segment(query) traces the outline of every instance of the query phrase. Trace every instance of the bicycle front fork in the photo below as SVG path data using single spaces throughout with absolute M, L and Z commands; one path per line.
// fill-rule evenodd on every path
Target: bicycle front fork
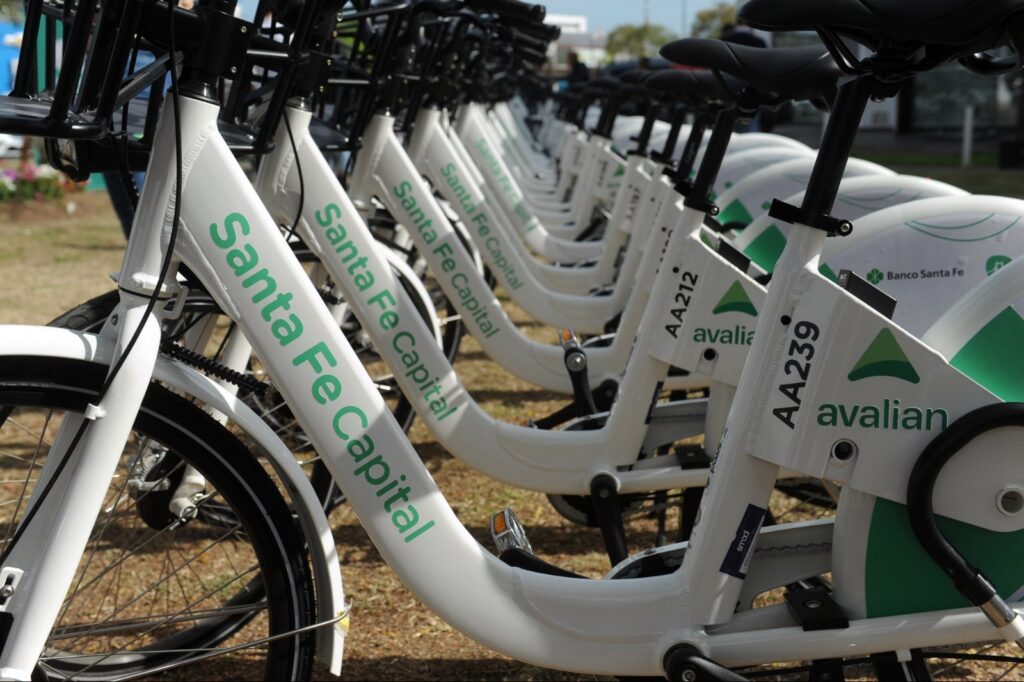
M 140 324 L 142 330 L 103 398 L 89 404 L 83 414 L 67 414 L 50 448 L 25 513 L 37 508 L 0 570 L 0 582 L 9 588 L 0 609 L 7 631 L 0 652 L 0 678 L 29 680 L 42 652 L 72 584 L 148 386 L 156 359 L 161 335 L 159 323 L 154 316 L 145 317 L 147 298 L 141 295 L 123 292 L 121 302 L 109 322 L 117 335 L 113 364 L 125 351 Z M 67 462 L 57 476 L 58 464 L 67 457 Z

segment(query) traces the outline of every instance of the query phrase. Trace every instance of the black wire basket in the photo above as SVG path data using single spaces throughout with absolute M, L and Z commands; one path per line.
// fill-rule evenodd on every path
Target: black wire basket
M 68 119 L 90 121 L 89 134 L 65 135 L 65 127 L 50 126 L 20 133 L 45 136 L 48 162 L 74 179 L 83 180 L 91 173 L 109 171 L 125 173 L 145 169 L 169 82 L 168 71 L 172 66 L 180 71 L 179 82 L 185 82 L 196 72 L 202 72 L 204 81 L 213 84 L 207 93 L 222 101 L 220 130 L 227 143 L 238 155 L 269 152 L 280 116 L 299 79 L 311 66 L 316 35 L 334 31 L 338 0 L 260 0 L 255 24 L 233 16 L 234 0 L 200 0 L 193 12 L 151 0 L 103 0 L 100 4 L 109 15 L 95 25 L 96 36 L 82 49 L 85 77 L 80 79 L 82 92 L 72 98 Z M 67 69 L 75 42 L 65 39 L 59 75 L 55 74 L 56 58 L 47 58 L 41 72 L 36 64 L 26 65 L 25 83 L 54 81 L 58 90 L 63 79 L 73 80 Z M 67 27 L 77 21 L 75 12 L 54 15 L 52 9 L 43 15 L 44 22 L 50 17 Z M 29 93 L 28 101 L 46 101 L 53 98 L 45 91 Z M 92 84 L 89 74 L 92 63 L 104 78 Z M 174 55 L 170 51 L 172 15 L 174 24 Z M 32 53 L 36 46 L 23 45 L 23 56 Z M 51 34 L 44 28 L 44 41 Z M 116 5 L 121 11 L 109 10 Z

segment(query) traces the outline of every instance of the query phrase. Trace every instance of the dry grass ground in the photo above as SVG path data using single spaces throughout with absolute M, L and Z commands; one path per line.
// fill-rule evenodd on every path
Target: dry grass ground
M 331 515 L 343 568 L 346 591 L 354 602 L 345 659 L 344 679 L 404 680 L 408 679 L 565 680 L 599 679 L 592 676 L 568 675 L 515 662 L 484 647 L 455 631 L 432 613 L 397 580 L 393 572 L 385 565 L 349 508 L 343 506 Z M 107 275 L 118 268 L 123 240 L 103 194 L 75 195 L 78 210 L 70 216 L 61 206 L 25 206 L 6 215 L 0 206 L 0 323 L 43 323 L 69 307 L 112 287 Z M 491 547 L 486 525 L 490 512 L 512 506 L 527 527 L 536 552 L 545 559 L 589 576 L 599 576 L 609 568 L 598 532 L 572 525 L 555 513 L 542 495 L 511 488 L 481 476 L 447 455 L 418 421 L 409 435 L 463 523 L 484 546 Z M 474 340 L 466 338 L 456 369 L 483 408 L 498 418 L 515 422 L 547 414 L 563 403 L 559 397 L 536 389 L 501 370 L 485 357 Z M 1007 673 L 1006 679 L 1024 679 L 1016 668 L 958 666 L 945 671 L 944 678 L 993 679 Z M 629 525 L 634 550 L 653 542 L 653 521 L 639 518 Z M 509 310 L 531 336 L 550 343 L 555 339 L 555 330 L 531 323 L 513 306 Z M 202 678 L 230 679 L 230 666 L 219 665 L 195 672 Z M 773 510 L 781 515 L 793 502 L 781 497 Z
M 125 242 L 104 192 L 83 192 L 72 195 L 62 203 L 40 202 L 24 205 L 0 204 L 0 323 L 44 323 L 76 304 L 111 289 L 114 285 L 108 276 L 119 268 Z M 68 203 L 72 203 L 73 213 L 67 210 Z

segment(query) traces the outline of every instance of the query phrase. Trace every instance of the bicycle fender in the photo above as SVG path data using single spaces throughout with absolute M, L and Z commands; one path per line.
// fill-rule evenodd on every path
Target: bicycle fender
M 330 622 L 345 612 L 347 608 L 337 552 L 330 526 L 310 482 L 293 455 L 267 424 L 237 397 L 211 379 L 192 368 L 159 355 L 153 376 L 173 389 L 198 398 L 225 415 L 263 448 L 269 461 L 289 494 L 297 503 L 295 507 L 302 528 L 308 539 L 316 589 L 318 623 Z M 18 325 L 0 325 L 0 356 L 47 356 L 101 363 L 110 361 L 113 354 L 113 342 L 97 335 L 50 327 Z M 348 617 L 331 626 L 317 629 L 317 656 L 335 675 L 340 674 Z

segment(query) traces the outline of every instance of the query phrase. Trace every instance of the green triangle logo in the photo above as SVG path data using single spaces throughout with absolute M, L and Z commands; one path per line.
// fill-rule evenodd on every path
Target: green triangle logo
M 736 280 L 725 293 L 713 310 L 713 314 L 717 315 L 728 312 L 741 312 L 756 317 L 758 313 L 755 307 L 740 282 Z
M 848 375 L 850 382 L 872 377 L 881 376 L 892 377 L 916 384 L 920 381 L 920 377 L 901 348 L 892 332 L 887 328 L 883 328 L 867 348 Z

